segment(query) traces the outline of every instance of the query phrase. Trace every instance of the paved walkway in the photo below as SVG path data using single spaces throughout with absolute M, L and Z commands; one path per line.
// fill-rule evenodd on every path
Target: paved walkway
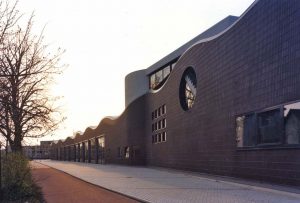
M 300 203 L 300 194 L 293 193 L 258 187 L 241 184 L 225 181 L 216 181 L 215 179 L 192 175 L 188 173 L 156 169 L 144 167 L 134 167 L 114 165 L 104 165 L 81 163 L 44 160 L 41 163 L 60 170 L 86 181 L 114 191 L 128 195 L 144 201 L 151 202 L 173 203 L 194 202 L 235 203 L 265 202 L 280 203 Z
M 116 193 L 107 190 L 83 181 L 79 179 L 62 172 L 35 162 L 31 162 L 32 172 L 33 177 L 35 181 L 42 189 L 44 199 L 48 203 L 63 203 L 78 202 L 91 203 L 95 202 L 112 203 L 135 203 L 139 202 L 132 199 Z

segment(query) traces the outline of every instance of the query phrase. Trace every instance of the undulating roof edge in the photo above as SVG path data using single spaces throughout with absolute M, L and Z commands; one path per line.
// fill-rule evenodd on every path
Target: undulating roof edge
M 148 75 L 155 71 L 174 59 L 182 57 L 185 53 L 193 47 L 199 44 L 216 39 L 225 33 L 241 20 L 260 0 L 255 0 L 243 13 L 240 17 L 232 16 L 230 15 L 219 22 L 210 28 L 194 38 L 174 51 L 169 54 L 163 58 L 146 69 L 146 71 L 147 75 Z M 60 141 L 61 142 L 63 142 L 68 138 L 74 139 L 75 138 L 77 134 L 81 136 L 83 136 L 85 132 L 89 128 L 93 130 L 99 127 L 103 120 L 107 119 L 112 120 L 117 120 L 126 110 L 126 107 L 125 109 L 120 115 L 120 116 L 107 116 L 102 119 L 96 127 L 94 126 L 90 126 L 86 128 L 84 132 L 77 131 L 75 136 L 70 136 L 64 139 L 58 140 L 56 144 Z M 213 35 L 210 34 L 214 31 L 214 32 L 218 31 L 212 28 L 219 25 L 223 25 L 224 26 L 222 30 L 220 28 L 220 31 Z M 225 26 L 224 21 L 227 21 L 228 25 L 229 26 Z M 206 35 L 206 36 L 211 35 L 208 37 L 200 38 L 202 34 L 202 37 Z M 210 31 L 210 29 L 213 29 L 213 31 Z
M 201 40 L 214 36 L 223 31 L 233 24 L 234 22 L 238 20 L 239 17 L 230 15 L 228 16 L 211 27 L 192 39 L 161 59 L 146 69 L 146 74 L 148 75 L 152 73 L 161 68 L 172 61 L 177 59 L 178 58 L 191 46 Z

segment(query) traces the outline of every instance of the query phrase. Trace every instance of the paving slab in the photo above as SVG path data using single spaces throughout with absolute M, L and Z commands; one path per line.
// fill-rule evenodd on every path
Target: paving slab
M 255 202 L 260 203 L 268 202 L 277 203 L 300 203 L 300 194 L 260 187 L 244 184 L 218 180 L 211 178 L 203 177 L 186 172 L 182 172 L 169 170 L 162 170 L 154 168 L 125 166 L 117 165 L 106 165 L 71 162 L 48 160 L 39 160 L 40 163 L 62 171 L 83 180 L 91 183 L 126 195 L 144 201 L 149 202 L 166 203 L 170 202 L 175 203 L 194 202 L 235 203 L 251 203 Z

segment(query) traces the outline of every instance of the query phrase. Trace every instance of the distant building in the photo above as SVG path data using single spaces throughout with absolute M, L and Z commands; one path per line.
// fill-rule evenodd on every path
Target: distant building
M 49 159 L 50 157 L 50 146 L 52 142 L 53 141 L 42 141 L 41 140 L 40 145 L 28 146 L 23 146 L 23 149 L 22 149 L 25 156 L 30 159 Z
M 259 180 L 300 186 L 300 117 L 299 113 L 300 105 L 300 0 L 256 0 L 240 18 L 229 16 L 195 38 L 146 69 L 133 72 L 125 77 L 125 111 L 117 118 L 105 117 L 96 128 L 89 127 L 83 132 L 51 144 L 51 159 L 83 162 L 157 166 Z

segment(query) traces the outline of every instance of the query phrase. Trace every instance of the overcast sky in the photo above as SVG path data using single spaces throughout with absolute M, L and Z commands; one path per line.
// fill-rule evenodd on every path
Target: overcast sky
M 54 136 L 41 139 L 44 140 L 63 139 L 77 131 L 84 131 L 87 126 L 97 126 L 103 117 L 120 115 L 124 110 L 124 79 L 127 74 L 133 71 L 146 68 L 205 30 L 229 15 L 240 16 L 255 0 L 154 0 L 148 1 L 136 0 L 32 0 L 19 0 L 19 10 L 27 16 L 33 11 L 35 12 L 35 20 L 34 31 L 38 33 L 46 24 L 45 41 L 50 44 L 53 49 L 59 47 L 66 48 L 66 52 L 62 59 L 68 66 L 63 75 L 57 79 L 57 83 L 52 89 L 55 96 L 65 96 L 61 101 L 64 113 L 67 118 L 60 131 L 56 132 Z

